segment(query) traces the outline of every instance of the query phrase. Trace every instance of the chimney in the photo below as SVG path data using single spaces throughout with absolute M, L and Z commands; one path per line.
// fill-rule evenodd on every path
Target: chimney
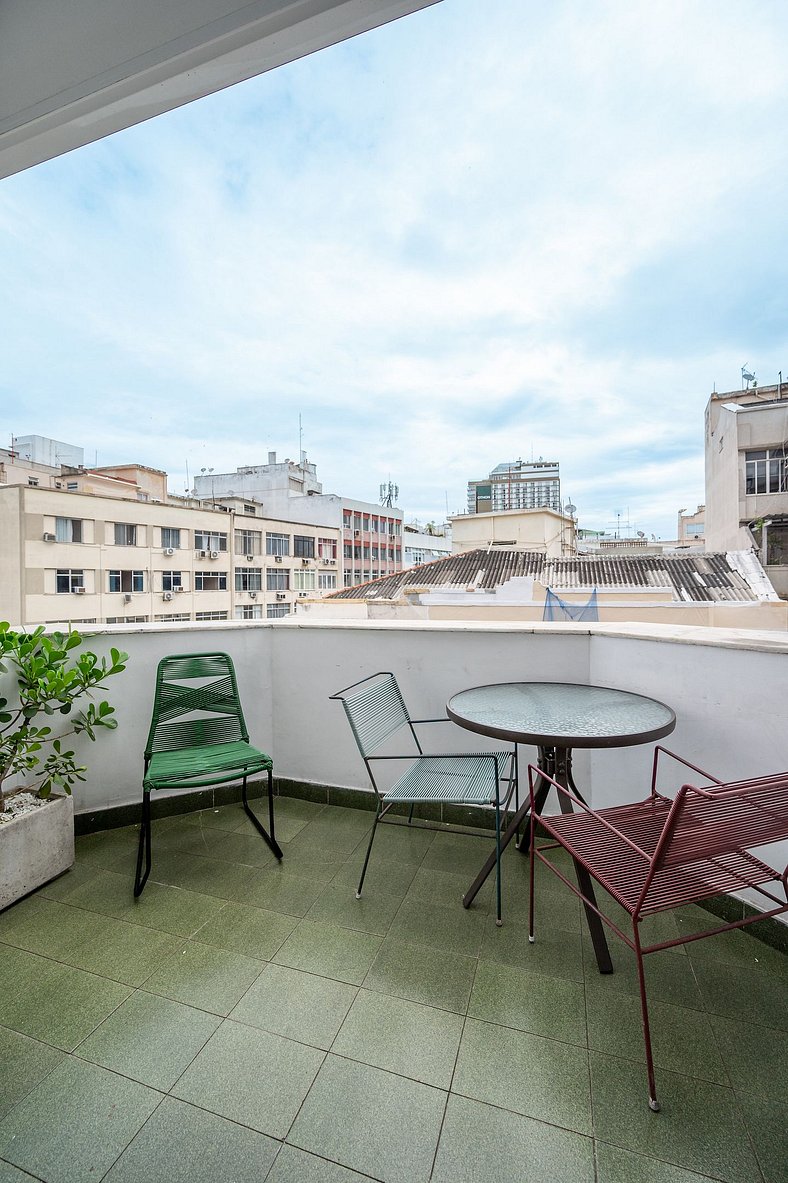
M 276 465 L 276 451 L 268 451 L 268 465 Z

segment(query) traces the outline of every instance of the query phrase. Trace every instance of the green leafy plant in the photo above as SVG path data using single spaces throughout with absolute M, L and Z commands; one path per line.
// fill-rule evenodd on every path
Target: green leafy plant
M 29 632 L 12 630 L 7 622 L 0 622 L 0 673 L 16 675 L 17 691 L 14 702 L 0 695 L 0 812 L 4 809 L 4 801 L 18 791 L 36 791 L 40 797 L 48 797 L 54 788 L 70 795 L 72 783 L 84 780 L 85 767 L 76 763 L 76 754 L 63 742 L 70 736 L 83 734 L 95 741 L 99 729 L 117 728 L 113 707 L 106 701 L 90 701 L 80 710 L 73 709 L 78 700 L 92 697 L 92 692 L 110 677 L 124 670 L 128 655 L 112 647 L 109 660 L 87 651 L 76 652 L 85 640 L 77 631 L 46 633 L 43 626 Z M 4 784 L 11 777 L 14 787 L 5 792 Z

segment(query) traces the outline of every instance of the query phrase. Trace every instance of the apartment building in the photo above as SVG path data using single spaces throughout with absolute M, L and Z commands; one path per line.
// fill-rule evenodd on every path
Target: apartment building
M 469 481 L 467 491 L 467 510 L 469 514 L 550 508 L 557 512 L 561 511 L 559 462 L 540 460 L 528 462 L 519 459 L 499 464 L 492 470 L 487 478 Z
M 399 572 L 403 566 L 403 514 L 400 509 L 348 498 L 337 494 L 325 494 L 317 477 L 316 466 L 303 452 L 298 462 L 288 459 L 277 461 L 276 452 L 268 452 L 268 464 L 241 467 L 232 473 L 203 472 L 194 482 L 194 495 L 204 503 L 217 504 L 228 498 L 240 498 L 260 505 L 266 515 L 295 525 L 309 523 L 315 530 L 332 529 L 341 531 L 341 551 L 338 564 L 341 586 L 348 587 Z
M 291 613 L 300 602 L 338 588 L 340 530 L 263 518 L 260 504 L 239 500 L 215 507 L 176 498 L 153 498 L 145 487 L 156 471 L 126 467 L 108 472 L 113 493 L 84 491 L 103 475 L 96 472 L 79 474 L 82 488 L 69 489 L 68 470 L 61 479 L 41 467 L 29 469 L 6 453 L 5 465 L 13 468 L 17 478 L 27 470 L 31 478 L 0 482 L 0 617 L 16 624 L 73 624 L 277 618 Z
M 756 546 L 771 582 L 783 598 L 788 597 L 788 382 L 710 395 L 705 414 L 705 473 L 706 491 L 705 524 L 706 547 L 710 550 L 739 550 Z

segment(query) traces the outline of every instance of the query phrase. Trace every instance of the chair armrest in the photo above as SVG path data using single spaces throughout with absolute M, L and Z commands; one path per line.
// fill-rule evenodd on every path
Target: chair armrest
M 447 717 L 435 719 L 411 719 L 410 722 L 413 725 L 433 723 L 448 723 L 453 725 L 453 721 Z
M 545 815 L 538 813 L 535 808 L 534 773 L 542 779 L 547 781 L 569 800 L 573 805 L 577 805 L 582 812 L 591 817 L 600 825 L 649 863 L 653 862 L 653 856 L 634 843 L 629 837 L 616 827 L 601 813 L 592 809 L 577 796 L 537 766 L 529 764 L 528 768 L 531 815 L 533 819 L 543 820 L 549 829 L 550 824 Z M 560 835 L 554 834 L 555 838 L 560 842 Z
M 720 779 L 686 760 L 677 754 L 658 744 L 655 747 L 651 786 L 651 793 L 655 796 L 658 770 L 658 763 L 660 754 L 667 756 L 693 771 L 698 773 L 703 777 L 719 785 L 723 783 Z

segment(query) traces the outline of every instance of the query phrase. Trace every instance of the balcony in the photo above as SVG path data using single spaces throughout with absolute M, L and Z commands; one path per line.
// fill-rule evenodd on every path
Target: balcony
M 543 883 L 537 945 L 526 940 L 527 861 L 510 846 L 504 858 L 504 927 L 495 928 L 489 886 L 466 913 L 459 900 L 487 850 L 483 841 L 393 825 L 380 832 L 362 901 L 353 893 L 368 827 L 363 770 L 331 691 L 377 668 L 396 669 L 415 714 L 424 717 L 464 686 L 525 677 L 615 684 L 671 702 L 680 721 L 670 746 L 727 777 L 784 767 L 785 636 L 647 627 L 386 623 L 306 624 L 295 622 L 105 630 L 94 647 L 121 644 L 132 655 L 118 702 L 119 730 L 85 753 L 92 773 L 77 797 L 80 831 L 76 868 L 0 916 L 0 1179 L 99 1180 L 389 1181 L 542 1180 L 612 1183 L 629 1179 L 777 1183 L 785 1166 L 786 958 L 774 948 L 741 931 L 654 955 L 648 967 L 662 1113 L 648 1111 L 633 958 L 613 942 L 614 975 L 598 976 L 575 899 L 555 881 Z M 281 781 L 276 827 L 286 855 L 280 867 L 251 829 L 239 805 L 202 797 L 199 811 L 161 816 L 154 824 L 154 872 L 139 902 L 131 898 L 136 831 L 122 811 L 137 802 L 155 663 L 164 652 L 228 650 L 235 659 L 253 740 L 272 751 Z M 650 751 L 635 748 L 577 754 L 576 777 L 597 804 L 610 804 L 647 779 Z M 695 907 L 658 918 L 660 930 L 672 935 L 709 918 Z

